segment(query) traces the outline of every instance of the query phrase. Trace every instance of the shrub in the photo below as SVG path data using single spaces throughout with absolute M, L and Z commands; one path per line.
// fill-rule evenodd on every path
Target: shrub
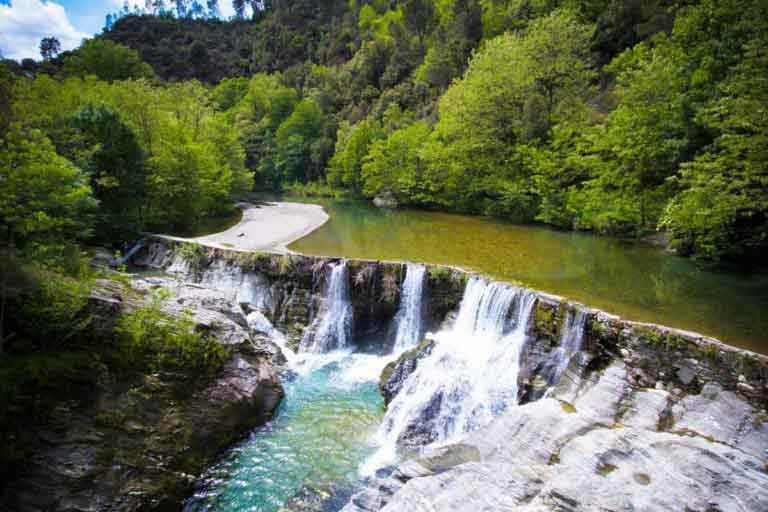
M 180 317 L 173 317 L 163 312 L 161 308 L 162 302 L 168 297 L 167 293 L 158 292 L 154 294 L 150 302 L 144 306 L 124 315 L 119 319 L 116 329 L 119 340 L 132 358 L 148 360 L 151 368 L 160 371 L 185 371 L 189 376 L 209 375 L 219 369 L 227 358 L 227 350 L 211 335 L 195 332 L 193 320 L 189 314 L 185 314 Z

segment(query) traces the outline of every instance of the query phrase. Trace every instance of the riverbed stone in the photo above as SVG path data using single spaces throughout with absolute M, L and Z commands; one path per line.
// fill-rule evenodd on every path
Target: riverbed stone
M 621 424 L 628 427 L 650 430 L 657 430 L 668 406 L 671 398 L 669 393 L 662 390 L 649 389 L 647 390 L 641 390 L 633 393 L 628 401 L 626 408 L 619 419 Z
M 733 446 L 757 457 L 765 456 L 768 448 L 768 418 L 765 413 L 755 409 L 735 393 L 724 389 L 718 383 L 707 383 L 700 394 L 686 397 L 671 408 L 674 422 L 673 432 L 690 433 Z
M 398 200 L 392 192 L 387 190 L 379 194 L 374 198 L 373 202 L 376 207 L 386 209 L 394 209 L 398 208 L 399 204 Z

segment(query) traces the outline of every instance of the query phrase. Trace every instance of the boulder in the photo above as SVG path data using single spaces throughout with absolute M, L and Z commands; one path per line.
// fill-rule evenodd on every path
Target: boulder
M 398 208 L 399 204 L 398 200 L 395 196 L 391 191 L 387 190 L 382 192 L 375 197 L 373 201 L 374 205 L 379 208 L 392 209 Z

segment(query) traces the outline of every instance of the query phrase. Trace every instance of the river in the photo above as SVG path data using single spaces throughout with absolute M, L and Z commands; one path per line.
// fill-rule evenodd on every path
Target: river
M 632 320 L 657 323 L 698 332 L 715 337 L 729 344 L 763 353 L 768 351 L 768 272 L 735 269 L 716 271 L 703 269 L 690 260 L 669 254 L 663 250 L 643 243 L 583 233 L 556 231 L 542 226 L 522 226 L 491 218 L 417 210 L 380 210 L 362 201 L 335 201 L 312 198 L 305 201 L 323 204 L 332 219 L 319 229 L 289 246 L 291 250 L 304 254 L 392 260 L 405 260 L 454 265 L 484 273 L 501 280 L 521 283 L 532 288 L 560 295 Z

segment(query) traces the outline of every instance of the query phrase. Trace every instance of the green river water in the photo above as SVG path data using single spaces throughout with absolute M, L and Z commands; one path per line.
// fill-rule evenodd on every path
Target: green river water
M 490 218 L 415 210 L 381 210 L 361 201 L 324 201 L 313 198 L 305 201 L 323 204 L 332 219 L 323 227 L 291 245 L 290 249 L 305 254 L 393 260 L 405 260 L 462 266 L 503 280 L 519 282 L 536 289 L 560 295 L 632 320 L 652 322 L 695 331 L 719 338 L 726 343 L 768 354 L 768 272 L 742 271 L 713 271 L 700 268 L 690 260 L 672 255 L 643 243 L 581 233 L 556 231 L 545 227 L 516 225 Z
M 358 479 L 357 467 L 371 451 L 370 441 L 383 415 L 383 401 L 377 386 L 377 378 L 387 359 L 373 355 L 337 353 L 320 356 L 307 356 L 313 359 L 303 364 L 299 373 L 284 379 L 285 397 L 272 422 L 254 431 L 249 438 L 228 453 L 221 462 L 209 470 L 199 485 L 198 493 L 185 505 L 185 512 L 219 511 L 230 512 L 276 512 L 291 498 L 305 488 L 327 496 L 328 489 L 346 485 L 352 486 Z

